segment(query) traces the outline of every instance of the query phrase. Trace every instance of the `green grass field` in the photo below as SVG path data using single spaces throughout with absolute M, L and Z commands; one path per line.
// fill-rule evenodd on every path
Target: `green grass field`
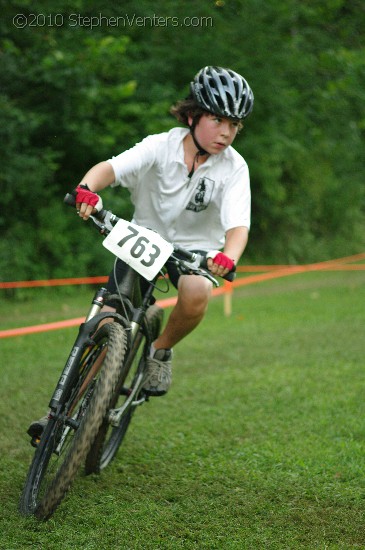
M 2 366 L 0 388 L 1 461 L 0 492 L 1 511 L 0 542 L 1 550 L 52 549 L 337 549 L 365 548 L 365 360 L 365 272 L 304 273 L 235 290 L 232 316 L 224 319 L 222 298 L 213 299 L 204 323 L 175 349 L 174 382 L 168 396 L 153 399 L 137 412 L 124 445 L 111 468 L 100 476 L 79 476 L 55 515 L 46 523 L 19 516 L 16 508 L 32 452 L 25 432 L 30 420 L 44 414 L 53 388 L 75 334 L 75 328 L 0 340 Z M 2 301 L 0 329 L 82 316 L 90 299 L 90 289 L 84 288 L 77 293 L 50 289 L 31 292 L 31 299 L 12 302 Z

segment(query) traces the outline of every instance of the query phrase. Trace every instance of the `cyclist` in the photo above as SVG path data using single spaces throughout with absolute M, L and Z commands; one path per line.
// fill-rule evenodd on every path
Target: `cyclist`
M 91 168 L 77 187 L 76 207 L 80 217 L 87 220 L 94 208 L 101 210 L 102 202 L 98 193 L 108 186 L 116 187 L 120 185 L 129 189 L 134 210 L 133 222 L 155 230 L 167 240 L 187 249 L 207 254 L 208 267 L 213 274 L 223 276 L 233 269 L 246 247 L 250 225 L 250 187 L 248 167 L 242 156 L 231 146 L 242 124 L 242 120 L 252 112 L 254 98 L 251 88 L 242 76 L 231 69 L 207 65 L 198 72 L 191 83 L 189 96 L 171 108 L 171 113 L 188 128 L 177 127 L 165 133 L 149 136 L 130 149 Z M 147 364 L 144 388 L 150 395 L 164 395 L 170 387 L 172 348 L 198 325 L 203 318 L 209 301 L 212 285 L 205 277 L 191 275 L 180 275 L 173 265 L 167 265 L 171 282 L 178 290 L 178 299 L 163 331 L 152 346 Z M 108 289 L 115 293 L 114 275 L 110 275 Z M 118 278 L 123 272 L 123 261 L 117 260 Z M 108 303 L 103 310 L 116 311 L 112 303 Z
M 229 272 L 240 257 L 247 243 L 250 224 L 250 190 L 248 169 L 245 161 L 231 146 L 244 118 L 253 110 L 253 94 L 245 79 L 231 69 L 209 66 L 200 70 L 191 84 L 189 97 L 172 108 L 171 112 L 189 129 L 175 128 L 166 133 L 150 136 L 129 150 L 95 166 L 85 175 L 77 189 L 77 207 L 82 218 L 87 219 L 95 206 L 101 205 L 100 199 L 95 193 L 110 185 L 128 187 L 135 209 L 133 220 L 138 224 L 156 230 L 166 239 L 188 249 L 207 253 L 209 270 L 214 274 L 222 276 Z M 171 384 L 171 350 L 177 343 L 197 326 L 204 316 L 211 291 L 211 283 L 201 276 L 180 276 L 171 266 L 167 266 L 171 280 L 178 290 L 178 300 L 163 332 L 152 346 L 144 388 L 152 395 L 163 395 Z M 110 276 L 109 289 L 114 290 L 114 277 Z M 122 261 L 118 261 L 119 273 L 123 270 Z

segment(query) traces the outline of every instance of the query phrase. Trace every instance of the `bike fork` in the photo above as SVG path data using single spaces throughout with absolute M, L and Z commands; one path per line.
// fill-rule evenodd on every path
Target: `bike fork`
M 84 353 L 86 348 L 94 343 L 91 335 L 96 331 L 101 320 L 105 318 L 113 317 L 125 326 L 121 316 L 113 312 L 99 313 L 109 292 L 105 288 L 101 288 L 95 293 L 92 304 L 84 323 L 80 325 L 78 335 L 72 348 L 49 404 L 51 411 L 57 411 L 58 407 L 63 403 L 66 389 L 71 381 L 71 385 L 79 374 L 78 370 L 78 366 Z

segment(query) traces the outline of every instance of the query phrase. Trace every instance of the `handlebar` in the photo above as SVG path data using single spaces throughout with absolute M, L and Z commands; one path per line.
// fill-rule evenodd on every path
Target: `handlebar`
M 205 276 L 210 275 L 209 277 L 213 283 L 218 284 L 208 269 L 207 264 L 207 260 L 205 257 L 187 250 L 176 245 L 174 245 L 174 251 L 173 258 L 181 263 L 184 261 L 198 264 L 196 271 L 201 268 L 206 272 Z M 94 223 L 98 226 L 100 233 L 106 236 L 108 235 L 120 218 L 113 214 L 112 212 L 102 208 L 99 212 L 95 212 L 90 216 Z M 64 198 L 64 203 L 69 206 L 76 207 L 76 192 L 74 191 L 71 193 L 67 193 Z M 234 269 L 221 278 L 231 282 L 235 279 L 235 272 L 236 266 Z M 175 258 L 174 254 L 178 254 L 179 258 Z M 188 272 L 190 266 L 185 266 Z

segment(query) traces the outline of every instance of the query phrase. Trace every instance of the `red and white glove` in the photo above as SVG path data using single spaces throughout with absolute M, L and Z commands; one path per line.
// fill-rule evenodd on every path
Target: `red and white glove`
M 234 261 L 227 256 L 223 253 L 219 251 L 215 250 L 214 250 L 207 253 L 206 258 L 210 258 L 214 261 L 212 262 L 227 269 L 230 271 L 232 271 L 235 265 Z
M 92 191 L 88 188 L 87 184 L 79 184 L 76 189 L 77 194 L 76 197 L 76 204 L 80 204 L 85 203 L 95 208 L 99 212 L 102 210 L 103 206 L 102 200 L 100 196 Z

